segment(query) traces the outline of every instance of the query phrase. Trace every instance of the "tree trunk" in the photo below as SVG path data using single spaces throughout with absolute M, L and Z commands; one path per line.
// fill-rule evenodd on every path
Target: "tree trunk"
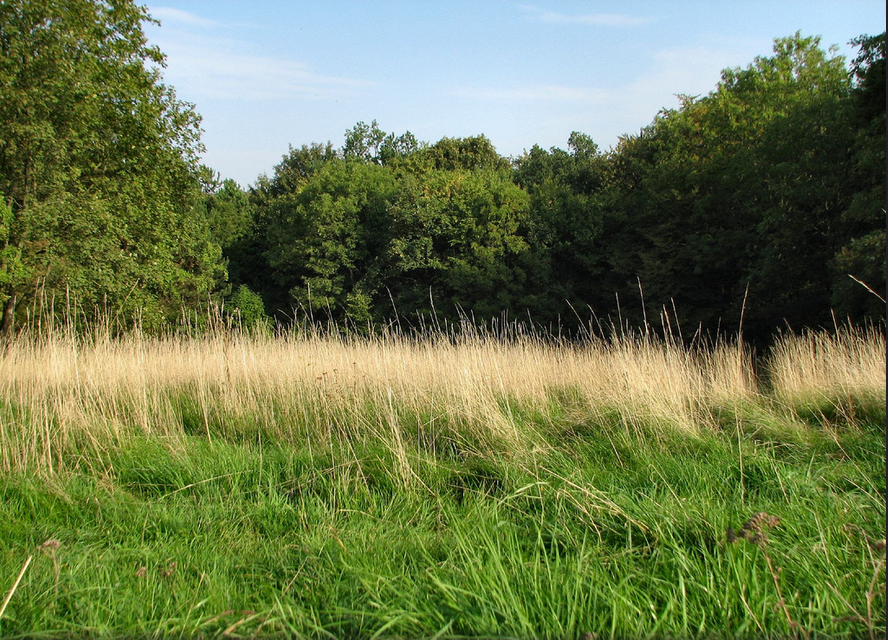
M 7 340 L 11 337 L 13 326 L 13 322 L 17 295 L 14 291 L 4 306 L 2 312 L 2 319 L 0 319 L 0 334 Z

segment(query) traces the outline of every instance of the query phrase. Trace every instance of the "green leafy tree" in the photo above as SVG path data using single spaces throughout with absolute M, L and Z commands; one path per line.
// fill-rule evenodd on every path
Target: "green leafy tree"
M 583 309 L 596 303 L 602 283 L 602 248 L 599 241 L 603 223 L 601 190 L 607 179 L 607 162 L 590 136 L 575 131 L 568 139 L 568 151 L 553 147 L 548 152 L 536 145 L 516 161 L 515 180 L 529 193 L 530 201 L 528 272 L 531 279 L 524 303 L 537 321 L 548 324 L 559 321 L 568 326 L 575 324 L 576 318 L 570 306 Z
M 244 285 L 239 285 L 231 296 L 227 303 L 226 309 L 234 320 L 240 327 L 253 331 L 267 332 L 271 329 L 272 323 L 271 319 L 267 314 L 261 297 Z
M 473 313 L 476 319 L 492 318 L 504 312 L 523 313 L 522 297 L 527 281 L 523 258 L 528 249 L 527 234 L 529 219 L 529 204 L 527 194 L 513 183 L 508 173 L 494 170 L 476 170 L 469 172 L 444 172 L 437 178 L 443 180 L 442 188 L 432 195 L 438 202 L 445 237 L 437 239 L 439 246 L 448 243 L 437 259 L 444 265 L 436 279 L 440 307 L 451 313 L 458 308 Z
M 628 293 L 641 279 L 647 301 L 653 312 L 674 302 L 687 325 L 732 331 L 738 327 L 745 291 L 749 287 L 744 329 L 749 335 L 763 338 L 785 322 L 795 327 L 829 322 L 831 278 L 830 264 L 839 249 L 855 234 L 841 219 L 854 194 L 848 178 L 855 132 L 850 117 L 850 80 L 844 59 L 820 48 L 818 39 L 796 36 L 776 40 L 772 57 L 760 57 L 745 69 L 726 69 L 717 89 L 703 98 L 684 97 L 680 109 L 664 111 L 641 135 L 628 139 L 616 150 L 612 204 L 629 231 L 614 233 L 622 252 L 612 258 L 612 266 L 625 278 L 621 292 Z
M 457 170 L 474 170 L 479 169 L 508 170 L 510 166 L 509 160 L 499 155 L 490 140 L 483 135 L 461 138 L 443 138 L 436 143 L 421 151 L 419 155 L 423 157 L 427 165 L 436 169 L 448 171 Z
M 409 133 L 396 137 L 378 130 L 375 122 L 370 126 L 359 124 L 348 132 L 346 146 L 340 157 L 330 161 L 288 193 L 274 194 L 258 208 L 268 222 L 266 256 L 276 288 L 286 292 L 284 313 L 292 307 L 363 327 L 369 321 L 379 322 L 398 314 L 409 316 L 430 311 L 433 299 L 441 312 L 456 318 L 458 308 L 476 312 L 479 317 L 494 315 L 517 304 L 524 281 L 520 257 L 526 250 L 527 195 L 512 182 L 508 164 L 483 137 L 439 143 L 431 146 L 418 143 Z
M 253 206 L 247 193 L 232 179 L 221 180 L 216 173 L 213 177 L 210 181 L 202 181 L 202 191 L 196 202 L 193 214 L 203 221 L 213 240 L 225 250 L 250 232 L 253 222 Z
M 296 148 L 290 146 L 289 151 L 275 167 L 273 175 L 269 177 L 264 174 L 260 176 L 253 191 L 254 199 L 258 205 L 263 205 L 277 197 L 292 195 L 298 192 L 310 178 L 323 168 L 327 163 L 341 156 L 333 147 L 331 142 L 324 144 L 314 143 Z
M 387 133 L 379 128 L 377 121 L 373 120 L 370 126 L 360 121 L 352 128 L 346 131 L 344 144 L 341 154 L 344 158 L 377 164 L 386 165 L 402 162 L 426 146 L 418 141 L 413 134 L 408 131 L 403 134 L 397 136 L 393 133 Z
M 389 210 L 391 219 L 389 251 L 393 258 L 385 286 L 400 315 L 431 314 L 433 306 L 440 319 L 457 320 L 461 312 L 472 313 L 478 321 L 496 316 L 503 312 L 522 313 L 525 309 L 524 297 L 529 280 L 527 269 L 529 207 L 527 194 L 513 182 L 508 172 L 488 170 L 441 170 L 427 168 L 423 173 L 399 176 L 399 194 Z M 380 301 L 380 308 L 390 313 L 389 300 Z
M 854 192 L 841 220 L 843 228 L 847 231 L 846 242 L 836 254 L 831 266 L 833 270 L 832 303 L 838 314 L 856 319 L 884 317 L 886 291 L 885 180 L 886 155 L 886 33 L 876 36 L 861 36 L 851 41 L 860 50 L 851 64 L 854 82 L 851 99 L 856 136 L 848 184 Z
M 5 198 L 0 193 L 0 248 L 0 287 L 0 305 L 5 306 L 15 294 L 15 283 L 27 280 L 23 273 L 25 268 L 21 261 L 21 250 L 15 245 L 9 242 L 10 227 L 13 220 L 13 213 Z M 15 303 L 13 299 L 12 303 L 13 307 Z
M 422 149 L 427 145 L 418 141 L 413 134 L 408 131 L 398 136 L 392 133 L 386 136 L 380 148 L 379 155 L 380 162 L 385 165 L 401 162 L 416 155 L 416 152 Z
M 744 68 L 726 69 L 716 89 L 704 97 L 681 96 L 680 108 L 662 111 L 649 126 L 602 154 L 590 136 L 573 132 L 566 149 L 534 147 L 514 161 L 501 157 L 486 137 L 445 138 L 430 146 L 360 122 L 347 132 L 343 151 L 306 146 L 298 155 L 293 180 L 262 180 L 253 195 L 271 277 L 285 304 L 327 310 L 337 319 L 381 320 L 397 310 L 401 315 L 430 312 L 432 296 L 438 314 L 448 316 L 461 309 L 483 319 L 503 312 L 530 313 L 538 322 L 571 324 L 574 308 L 584 315 L 587 304 L 604 320 L 655 323 L 661 311 L 677 310 L 687 338 L 697 330 L 734 332 L 743 316 L 745 338 L 764 342 L 784 321 L 795 327 L 831 323 L 830 306 L 857 319 L 881 316 L 877 293 L 884 290 L 884 35 L 854 40 L 861 50 L 848 71 L 844 59 L 820 47 L 819 39 L 797 35 L 776 40 L 773 52 Z
M 279 164 L 275 166 L 272 176 L 261 175 L 250 192 L 253 218 L 251 232 L 236 242 L 226 252 L 229 262 L 229 273 L 233 285 L 244 284 L 262 297 L 266 307 L 276 317 L 288 314 L 292 306 L 288 287 L 281 286 L 274 277 L 274 268 L 270 265 L 268 256 L 271 249 L 280 242 L 280 238 L 269 234 L 271 230 L 279 228 L 284 218 L 295 206 L 295 200 L 304 186 L 329 163 L 341 158 L 341 153 L 328 142 L 324 144 L 314 143 L 296 148 L 291 146 Z
M 129 317 L 139 312 L 146 326 L 157 326 L 185 305 L 199 304 L 224 276 L 218 247 L 191 214 L 198 187 L 199 118 L 190 105 L 178 101 L 172 89 L 161 83 L 162 53 L 147 44 L 141 25 L 150 17 L 130 0 L 96 1 L 14 0 L 0 3 L 0 189 L 11 212 L 5 223 L 4 255 L 16 255 L 21 268 L 8 271 L 2 285 L 2 326 L 9 332 L 16 312 L 33 303 L 39 292 L 59 296 L 70 290 L 88 314 L 97 306 Z
M 858 47 L 858 54 L 851 63 L 851 69 L 855 80 L 853 94 L 856 115 L 861 124 L 867 125 L 884 121 L 886 110 L 886 32 L 876 36 L 863 35 L 851 40 L 850 44 Z
M 850 82 L 844 58 L 829 54 L 819 47 L 818 39 L 797 37 L 776 40 L 774 57 L 759 60 L 748 70 L 733 77 L 726 88 L 747 104 L 757 108 L 760 131 L 756 137 L 756 167 L 768 167 L 753 174 L 765 188 L 760 197 L 761 219 L 755 245 L 756 264 L 751 267 L 750 280 L 754 289 L 750 307 L 752 322 L 758 322 L 761 332 L 771 330 L 784 320 L 795 326 L 829 323 L 831 277 L 829 271 L 830 260 L 848 239 L 848 230 L 841 222 L 842 212 L 847 209 L 852 196 L 848 182 L 854 136 L 849 110 Z
M 342 152 L 345 158 L 351 158 L 378 164 L 382 163 L 381 153 L 387 134 L 379 128 L 375 118 L 370 125 L 360 121 L 352 128 L 346 131 L 344 144 Z
M 277 284 L 287 290 L 292 307 L 332 314 L 338 320 L 347 316 L 359 325 L 370 319 L 370 301 L 379 291 L 389 267 L 389 254 L 386 247 L 390 227 L 389 208 L 397 193 L 397 185 L 393 173 L 380 165 L 339 160 L 327 164 L 287 201 L 278 201 L 276 214 L 269 227 L 270 245 L 267 254 Z
M 195 203 L 191 216 L 209 235 L 213 243 L 220 247 L 222 264 L 227 268 L 228 284 L 219 288 L 219 293 L 230 299 L 244 289 L 256 296 L 247 282 L 261 281 L 261 277 L 255 278 L 256 263 L 265 268 L 267 278 L 268 267 L 262 263 L 261 251 L 264 247 L 258 246 L 256 208 L 249 195 L 232 179 L 223 180 L 215 173 L 203 167 L 201 173 L 202 192 Z

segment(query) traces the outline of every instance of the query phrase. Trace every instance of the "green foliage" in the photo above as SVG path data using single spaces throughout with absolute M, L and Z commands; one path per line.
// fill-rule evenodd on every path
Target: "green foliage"
M 252 219 L 252 225 L 249 233 L 235 242 L 224 252 L 228 259 L 229 276 L 233 285 L 244 284 L 261 296 L 269 310 L 289 312 L 291 308 L 288 288 L 279 286 L 272 276 L 273 268 L 269 265 L 268 254 L 270 245 L 276 239 L 269 235 L 269 229 L 279 224 L 281 217 L 291 207 L 295 196 L 312 176 L 318 172 L 328 163 L 341 156 L 329 142 L 324 145 L 315 143 L 298 148 L 290 147 L 289 151 L 275 168 L 272 176 L 261 175 L 249 195 Z
M 375 118 L 369 126 L 362 122 L 358 122 L 353 128 L 346 131 L 344 144 L 341 155 L 343 158 L 385 165 L 395 163 L 413 154 L 424 146 L 408 131 L 398 137 L 393 133 L 386 133 L 379 128 Z
M 886 232 L 882 230 L 854 239 L 837 253 L 834 259 L 834 268 L 837 273 L 831 300 L 833 308 L 852 317 L 878 317 L 885 309 L 884 299 L 885 291 L 883 284 L 886 272 Z
M 245 237 L 252 229 L 254 215 L 248 194 L 242 190 L 236 182 L 230 179 L 226 179 L 217 186 L 213 185 L 204 189 L 196 204 L 193 214 L 204 222 L 212 238 L 224 250 L 230 248 L 239 240 Z
M 855 107 L 859 118 L 866 123 L 875 121 L 884 123 L 886 108 L 886 32 L 876 36 L 862 35 L 852 40 L 850 44 L 859 47 L 858 55 L 851 63 L 851 67 L 855 80 L 854 96 L 855 100 Z
M 538 322 L 552 323 L 562 316 L 571 317 L 571 305 L 582 307 L 598 301 L 601 275 L 601 249 L 599 238 L 603 227 L 602 188 L 608 180 L 607 163 L 590 137 L 575 131 L 568 140 L 569 152 L 554 147 L 547 152 L 536 145 L 516 161 L 515 180 L 530 194 L 530 217 L 528 244 L 531 248 L 528 271 L 531 275 L 531 283 L 525 301 L 527 308 Z
M 652 309 L 676 306 L 686 325 L 736 330 L 745 301 L 745 333 L 761 341 L 785 321 L 794 326 L 829 324 L 830 291 L 845 284 L 831 269 L 848 263 L 848 253 L 875 246 L 855 241 L 885 226 L 874 199 L 859 200 L 864 189 L 853 156 L 862 148 L 852 115 L 852 83 L 842 58 L 821 50 L 818 39 L 796 36 L 775 41 L 774 56 L 757 58 L 747 69 L 726 69 L 717 90 L 702 98 L 685 97 L 680 109 L 664 111 L 643 134 L 622 141 L 613 159 L 614 181 L 609 185 L 608 214 L 616 207 L 620 224 L 602 237 L 611 246 L 608 271 L 624 274 L 623 296 L 638 288 L 636 275 L 644 285 L 645 300 Z M 869 162 L 870 180 L 884 182 L 884 168 Z
M 422 151 L 422 156 L 436 169 L 447 171 L 460 170 L 479 170 L 483 169 L 498 170 L 504 170 L 509 168 L 508 160 L 499 155 L 492 144 L 484 135 L 465 138 L 443 138 L 438 142 Z
M 418 141 L 413 134 L 408 131 L 396 137 L 394 133 L 388 134 L 383 141 L 379 153 L 379 159 L 382 164 L 391 164 L 410 157 L 426 145 Z
M 275 168 L 271 178 L 263 174 L 258 180 L 254 191 L 254 195 L 259 204 L 263 204 L 268 200 L 298 192 L 307 180 L 321 169 L 327 163 L 340 156 L 329 142 L 324 145 L 316 143 L 305 145 L 297 149 L 290 146 L 289 151 Z
M 158 49 L 147 45 L 141 26 L 148 13 L 130 1 L 107 3 L 82 0 L 74 3 L 38 2 L 4 2 L 0 8 L 0 189 L 6 196 L 13 215 L 6 222 L 6 248 L 16 252 L 25 268 L 3 282 L 3 326 L 8 329 L 17 310 L 20 317 L 40 294 L 48 299 L 72 294 L 89 316 L 96 307 L 130 317 L 141 309 L 143 322 L 153 326 L 178 313 L 181 305 L 196 306 L 224 275 L 218 247 L 190 214 L 197 190 L 196 157 L 199 150 L 199 119 L 191 106 L 177 100 L 172 89 L 161 83 L 159 68 L 164 58 Z
M 353 128 L 346 131 L 345 138 L 345 143 L 342 150 L 344 158 L 351 158 L 367 162 L 381 164 L 380 151 L 387 134 L 379 128 L 375 118 L 369 126 L 362 122 L 358 122 Z
M 273 281 L 288 295 L 265 298 L 279 312 L 296 308 L 313 315 L 348 321 L 353 326 L 363 328 L 397 314 L 429 313 L 435 300 L 446 317 L 456 318 L 463 307 L 488 318 L 514 306 L 524 282 L 519 257 L 526 252 L 527 196 L 511 179 L 507 164 L 484 137 L 443 141 L 431 146 L 419 144 L 409 132 L 397 137 L 380 130 L 374 121 L 370 126 L 360 123 L 346 133 L 346 144 L 340 154 L 316 146 L 298 151 L 299 164 L 313 168 L 301 171 L 289 190 L 277 188 L 291 172 L 296 151 L 278 167 L 274 178 L 261 183 L 254 193 L 258 220 L 265 224 L 264 251 Z M 307 155 L 322 162 L 301 163 Z
M 101 315 L 125 326 L 137 318 L 144 328 L 160 329 L 186 309 L 251 292 L 280 321 L 295 310 L 363 329 L 398 315 L 411 319 L 434 312 L 453 322 L 468 314 L 483 323 L 502 314 L 520 315 L 556 330 L 585 331 L 590 308 L 605 325 L 674 322 L 706 332 L 742 330 L 749 340 L 765 343 L 776 327 L 831 325 L 832 313 L 858 321 L 882 319 L 884 310 L 885 34 L 855 38 L 859 53 L 850 63 L 821 47 L 818 38 L 796 35 L 776 40 L 773 52 L 744 68 L 726 69 L 716 89 L 704 97 L 683 96 L 680 108 L 662 111 L 650 125 L 603 154 L 590 136 L 573 131 L 565 149 L 535 147 L 516 159 L 503 158 L 484 135 L 420 142 L 410 133 L 386 133 L 375 120 L 347 129 L 342 149 L 318 143 L 289 149 L 270 177 L 263 174 L 248 192 L 198 163 L 200 127 L 198 114 L 161 82 L 162 52 L 148 45 L 141 26 L 149 14 L 130 0 L 17 1 L 0 4 L 0 330 L 8 334 L 29 313 L 72 305 L 86 323 Z
M 337 160 L 329 163 L 307 182 L 302 189 L 291 197 L 277 202 L 269 228 L 268 258 L 277 282 L 288 289 L 293 304 L 306 310 L 328 311 L 338 316 L 343 312 L 359 323 L 365 323 L 366 297 L 378 293 L 392 261 L 387 248 L 391 233 L 388 210 L 395 197 L 397 185 L 391 172 L 376 164 Z
M 765 343 L 776 327 L 831 325 L 830 311 L 859 320 L 881 318 L 878 292 L 884 292 L 884 96 L 878 91 L 884 60 L 884 36 L 856 38 L 860 52 L 848 71 L 843 58 L 821 48 L 818 38 L 796 35 L 775 40 L 773 55 L 759 57 L 746 68 L 726 69 L 717 88 L 705 97 L 683 96 L 680 108 L 661 112 L 650 126 L 603 154 L 589 135 L 572 132 L 565 149 L 535 147 L 512 162 L 500 156 L 486 137 L 444 138 L 430 145 L 382 131 L 375 121 L 348 129 L 342 151 L 317 145 L 294 152 L 254 192 L 259 248 L 267 258 L 265 276 L 248 282 L 273 309 L 308 308 L 358 323 L 436 312 L 454 321 L 462 312 L 482 321 L 504 314 L 529 315 L 538 324 L 579 329 L 590 308 L 607 324 L 663 321 L 664 327 L 735 332 L 742 325 L 747 340 Z
M 860 48 L 858 55 L 850 64 L 855 78 L 852 93 L 852 107 L 857 131 L 848 185 L 854 190 L 850 202 L 839 222 L 847 229 L 846 244 L 839 249 L 832 262 L 834 276 L 833 296 L 831 301 L 838 313 L 856 318 L 877 318 L 884 313 L 884 302 L 878 299 L 886 297 L 885 239 L 884 226 L 885 222 L 886 112 L 886 36 L 884 32 L 879 36 L 855 38 L 852 43 Z M 853 282 L 850 275 L 867 285 L 876 295 Z
M 418 283 L 413 292 L 415 299 L 427 293 L 430 286 L 438 308 L 447 317 L 455 318 L 457 309 L 475 312 L 477 319 L 492 318 L 503 312 L 514 311 L 526 277 L 521 265 L 521 259 L 528 249 L 526 238 L 529 212 L 527 194 L 511 182 L 508 174 L 488 169 L 471 171 L 438 171 L 422 176 L 425 191 L 414 205 L 422 214 L 426 227 L 412 236 L 417 243 L 428 237 L 432 245 L 426 264 L 434 270 L 429 281 Z M 414 277 L 414 273 L 406 272 L 405 277 Z
M 240 285 L 230 298 L 228 304 L 235 318 L 236 323 L 249 330 L 268 330 L 271 325 L 271 320 L 266 313 L 263 301 L 260 296 L 252 291 L 246 285 Z
M 4 305 L 15 295 L 8 293 L 15 290 L 16 284 L 27 279 L 25 266 L 21 261 L 21 250 L 10 242 L 10 228 L 13 221 L 13 213 L 5 198 L 0 192 L 0 246 L 3 246 L 0 250 L 0 305 Z

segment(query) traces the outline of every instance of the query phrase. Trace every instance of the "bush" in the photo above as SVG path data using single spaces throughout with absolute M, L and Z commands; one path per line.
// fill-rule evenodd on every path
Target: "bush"
M 230 313 L 236 324 L 245 329 L 252 330 L 270 330 L 272 321 L 265 311 L 264 304 L 260 296 L 245 285 L 240 285 L 230 298 L 228 302 Z

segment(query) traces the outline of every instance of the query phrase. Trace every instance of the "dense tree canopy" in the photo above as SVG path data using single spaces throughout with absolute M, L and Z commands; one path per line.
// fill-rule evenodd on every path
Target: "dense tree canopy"
M 512 180 L 509 167 L 484 138 L 453 140 L 392 154 L 384 165 L 376 162 L 376 153 L 343 152 L 340 157 L 329 157 L 294 190 L 276 194 L 271 187 L 291 172 L 293 154 L 282 162 L 274 178 L 262 181 L 255 193 L 266 222 L 265 256 L 274 281 L 287 295 L 284 301 L 294 308 L 327 313 L 361 324 L 389 316 L 402 305 L 410 314 L 431 308 L 430 294 L 448 306 L 463 305 L 487 316 L 514 303 L 504 292 L 520 289 L 521 279 L 510 260 L 527 248 L 523 235 L 527 217 L 527 196 Z M 388 140 L 409 139 L 407 134 Z
M 43 295 L 74 294 L 81 307 L 162 326 L 184 309 L 220 300 L 243 322 L 265 324 L 266 313 L 280 321 L 303 313 L 361 331 L 395 317 L 411 322 L 434 313 L 439 321 L 467 314 L 480 322 L 506 314 L 557 330 L 576 330 L 590 319 L 632 325 L 666 319 L 688 337 L 698 330 L 737 332 L 763 342 L 776 328 L 831 325 L 833 315 L 858 321 L 884 318 L 885 264 L 885 35 L 857 37 L 858 54 L 850 63 L 801 34 L 776 40 L 773 52 L 744 68 L 727 69 L 711 94 L 682 97 L 680 107 L 658 113 L 651 124 L 603 152 L 587 134 L 572 133 L 565 149 L 534 147 L 517 158 L 503 158 L 484 135 L 425 142 L 360 122 L 346 132 L 343 148 L 314 143 L 290 149 L 277 166 L 247 191 L 198 164 L 199 117 L 161 82 L 162 53 L 147 45 L 140 26 L 149 16 L 129 0 L 32 0 L 0 3 L 0 307 L 5 331 Z
M 768 332 L 785 320 L 794 325 L 829 321 L 832 259 L 853 231 L 839 222 L 853 195 L 847 188 L 855 133 L 849 117 L 851 82 L 841 58 L 827 55 L 813 38 L 794 37 L 777 40 L 773 56 L 759 58 L 746 69 L 726 69 L 718 88 L 703 99 L 685 98 L 680 109 L 662 112 L 644 134 L 626 142 L 618 152 L 633 158 L 631 175 L 620 176 L 613 186 L 625 194 L 622 229 L 616 235 L 630 234 L 632 241 L 618 243 L 622 265 L 612 265 L 619 272 L 631 263 L 647 294 L 655 309 L 674 302 L 692 324 L 733 326 L 748 288 L 747 328 Z
M 0 189 L 4 202 L 0 298 L 3 329 L 10 330 L 17 310 L 20 317 L 42 292 L 49 298 L 72 292 L 88 315 L 97 307 L 124 317 L 139 313 L 143 322 L 156 325 L 206 296 L 225 275 L 218 247 L 200 218 L 190 215 L 198 189 L 196 158 L 199 151 L 199 119 L 192 107 L 177 100 L 172 89 L 160 83 L 161 52 L 147 45 L 141 26 L 148 14 L 130 0 L 94 1 L 29 0 L 0 3 Z
M 279 205 L 289 198 L 296 213 L 270 235 L 269 268 L 295 304 L 305 306 L 309 289 L 328 310 L 364 320 L 392 315 L 391 302 L 405 315 L 429 312 L 433 297 L 444 316 L 470 310 L 478 320 L 507 312 L 547 325 L 575 325 L 580 312 L 638 325 L 665 312 L 692 329 L 736 331 L 743 315 L 747 335 L 760 340 L 787 322 L 793 328 L 832 323 L 832 313 L 859 321 L 884 315 L 878 292 L 884 291 L 884 36 L 855 40 L 861 52 L 848 69 L 843 58 L 821 48 L 818 39 L 797 35 L 776 40 L 772 56 L 757 58 L 749 67 L 726 70 L 716 89 L 703 98 L 683 97 L 680 108 L 661 112 L 650 125 L 604 154 L 586 134 L 572 133 L 567 150 L 534 148 L 509 163 L 482 137 L 403 145 L 385 155 L 382 150 L 400 138 L 361 123 L 347 133 L 345 147 L 338 156 L 327 147 L 325 171 L 276 199 Z M 286 158 L 270 184 L 288 175 L 290 163 Z

